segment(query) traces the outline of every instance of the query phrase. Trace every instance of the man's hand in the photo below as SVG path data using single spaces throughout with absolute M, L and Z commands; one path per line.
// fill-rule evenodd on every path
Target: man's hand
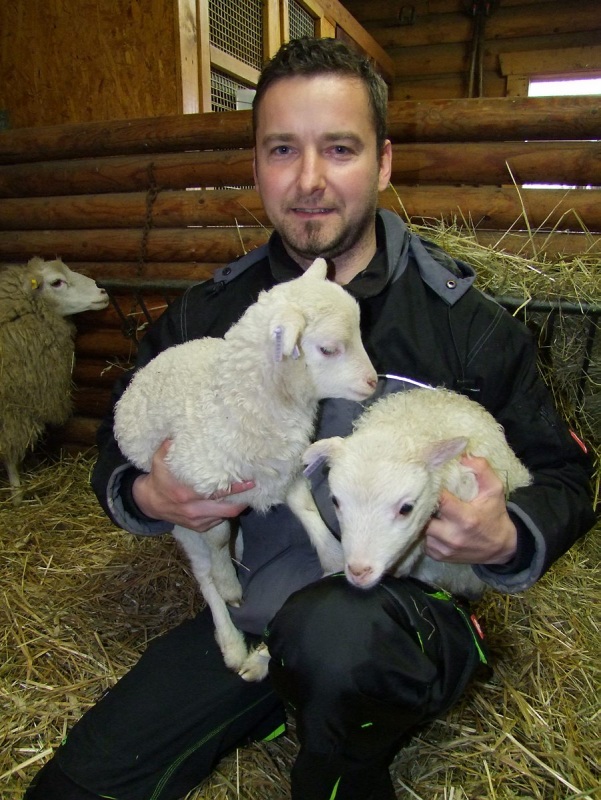
M 228 491 L 207 498 L 199 495 L 191 488 L 178 482 L 171 474 L 165 461 L 171 441 L 166 440 L 154 454 L 150 473 L 139 476 L 133 484 L 133 496 L 137 506 L 146 516 L 168 522 L 200 532 L 205 532 L 226 518 L 235 518 L 248 506 L 244 503 L 223 502 L 223 498 L 248 490 L 255 485 L 250 481 L 233 484 Z
M 474 564 L 505 564 L 515 555 L 517 544 L 517 531 L 507 512 L 503 484 L 484 458 L 462 457 L 462 463 L 474 471 L 478 485 L 478 495 L 471 502 L 463 502 L 446 490 L 442 493 L 437 516 L 429 522 L 425 530 L 425 553 L 437 561 Z

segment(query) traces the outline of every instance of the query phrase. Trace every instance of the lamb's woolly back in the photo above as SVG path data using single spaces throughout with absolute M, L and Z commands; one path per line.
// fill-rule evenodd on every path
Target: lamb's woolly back
M 528 472 L 509 447 L 502 427 L 486 409 L 478 403 L 458 393 L 440 388 L 435 390 L 419 389 L 396 393 L 384 397 L 372 406 L 356 421 L 354 432 L 365 432 L 375 450 L 386 440 L 395 441 L 395 455 L 401 453 L 405 460 L 424 461 L 424 452 L 435 442 L 465 438 L 466 442 L 461 451 L 473 456 L 486 458 L 493 469 L 503 480 L 507 493 L 529 481 Z M 385 454 L 391 447 L 378 451 Z M 361 446 L 367 446 L 364 439 Z
M 372 587 L 386 571 L 398 575 L 412 574 L 452 591 L 475 595 L 483 586 L 469 566 L 436 563 L 422 554 L 421 533 L 437 506 L 441 491 L 444 487 L 466 502 L 474 499 L 478 490 L 477 481 L 472 471 L 460 462 L 462 453 L 485 458 L 504 483 L 506 494 L 530 482 L 530 474 L 508 446 L 501 426 L 483 407 L 468 398 L 446 390 L 415 389 L 390 395 L 378 401 L 360 417 L 351 436 L 318 441 L 305 454 L 306 464 L 324 456 L 329 462 L 329 484 L 336 505 L 347 577 L 353 583 L 364 588 Z
M 167 462 L 177 479 L 208 495 L 239 480 L 253 479 L 257 487 L 244 497 L 257 509 L 282 501 L 303 451 L 310 440 L 318 399 L 332 395 L 364 400 L 373 390 L 377 378 L 360 341 L 358 304 L 340 287 L 326 280 L 326 263 L 320 258 L 299 278 L 264 292 L 222 339 L 201 338 L 166 350 L 136 374 L 115 409 L 115 435 L 123 454 L 141 469 L 149 470 L 154 452 L 166 437 L 172 440 Z

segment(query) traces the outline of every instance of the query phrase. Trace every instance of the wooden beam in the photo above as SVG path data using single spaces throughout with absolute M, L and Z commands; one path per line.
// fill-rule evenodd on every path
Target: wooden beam
M 263 0 L 263 57 L 265 61 L 270 59 L 275 55 L 284 39 L 282 35 L 282 22 L 280 10 L 281 5 L 279 0 Z
M 376 61 L 383 76 L 389 83 L 393 80 L 395 72 L 395 63 L 384 49 L 347 10 L 338 0 L 318 0 L 317 3 L 313 0 L 313 5 L 318 5 L 321 9 L 320 17 L 324 16 L 332 22 L 341 27 L 357 44 L 365 53 Z
M 260 74 L 259 70 L 245 63 L 212 45 L 210 45 L 210 55 L 211 65 L 235 79 L 252 86 L 256 86 Z
M 58 252 L 65 261 L 139 261 L 142 254 L 141 230 L 106 230 L 0 232 L 0 261 L 5 262 L 22 261 L 34 256 L 54 258 Z M 204 229 L 200 228 L 179 229 L 152 229 L 148 237 L 146 255 L 148 261 L 196 261 L 228 263 L 267 241 L 269 231 L 261 227 L 253 228 Z
M 106 157 L 53 161 L 0 166 L 0 198 L 52 197 L 123 192 L 145 192 L 154 185 L 160 190 L 181 190 L 191 188 L 224 188 L 253 186 L 252 149 L 246 149 Z M 507 184 L 515 180 L 518 184 L 532 182 L 601 186 L 601 142 L 537 141 L 516 142 L 436 142 L 393 144 L 392 182 L 410 184 Z
M 200 97 L 197 32 L 198 28 L 196 0 L 177 0 L 177 25 L 178 59 L 177 59 L 180 105 L 181 112 L 185 114 L 200 112 Z
M 446 100 L 442 99 L 418 101 L 402 100 L 389 102 L 389 135 L 394 142 L 484 141 L 564 139 L 601 139 L 601 110 L 597 96 L 552 98 L 481 98 Z M 9 164 L 59 159 L 197 150 L 228 148 L 247 148 L 253 146 L 251 111 L 230 111 L 217 114 L 194 114 L 119 121 L 99 122 L 5 130 L 0 135 L 0 164 Z
M 506 76 L 543 76 L 566 75 L 570 73 L 586 72 L 587 74 L 596 73 L 601 74 L 601 46 L 572 48 L 503 53 L 499 55 L 502 74 Z
M 601 207 L 596 192 L 583 189 L 520 189 L 490 186 L 411 186 L 398 184 L 380 195 L 380 205 L 402 213 L 404 209 L 410 217 L 470 220 L 475 225 L 506 229 L 518 225 L 535 229 L 564 229 L 601 231 Z M 122 242 L 128 251 L 134 243 L 141 258 L 147 212 L 146 195 L 142 193 L 124 193 L 57 198 L 0 199 L 0 242 L 25 241 L 45 236 L 66 242 L 71 235 L 74 242 L 80 242 L 82 231 L 95 240 L 94 231 L 109 231 L 117 254 Z M 172 191 L 159 194 L 152 207 L 150 240 L 180 228 L 182 236 L 207 226 L 216 226 L 216 238 L 230 227 L 244 235 L 247 226 L 271 225 L 255 190 L 210 190 L 206 191 Z M 77 260 L 86 260 L 87 246 Z M 163 260 L 171 260 L 173 256 L 158 256 Z M 65 254 L 58 246 L 54 252 Z
M 206 113 L 212 111 L 211 90 L 211 56 L 210 33 L 209 10 L 209 0 L 198 0 L 198 12 L 197 16 L 198 24 L 197 32 L 198 42 L 199 93 L 200 111 Z

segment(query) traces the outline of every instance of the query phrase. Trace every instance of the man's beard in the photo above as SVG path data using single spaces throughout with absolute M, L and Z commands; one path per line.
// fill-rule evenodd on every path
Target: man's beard
M 283 230 L 279 232 L 285 245 L 290 252 L 308 260 L 313 260 L 318 257 L 332 259 L 349 251 L 358 243 L 374 223 L 376 204 L 375 202 L 373 208 L 368 210 L 355 225 L 347 225 L 328 239 L 322 223 L 318 220 L 304 222 L 301 235 Z

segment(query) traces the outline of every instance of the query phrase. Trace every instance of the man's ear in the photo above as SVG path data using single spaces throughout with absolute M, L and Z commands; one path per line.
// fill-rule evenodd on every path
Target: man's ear
M 392 162 L 392 146 L 391 141 L 387 139 L 383 144 L 379 160 L 379 166 L 378 189 L 380 192 L 385 190 L 388 186 L 391 178 Z
M 253 167 L 253 179 L 255 187 L 256 189 L 258 185 L 257 173 L 256 154 L 256 148 L 253 148 L 252 169 Z

